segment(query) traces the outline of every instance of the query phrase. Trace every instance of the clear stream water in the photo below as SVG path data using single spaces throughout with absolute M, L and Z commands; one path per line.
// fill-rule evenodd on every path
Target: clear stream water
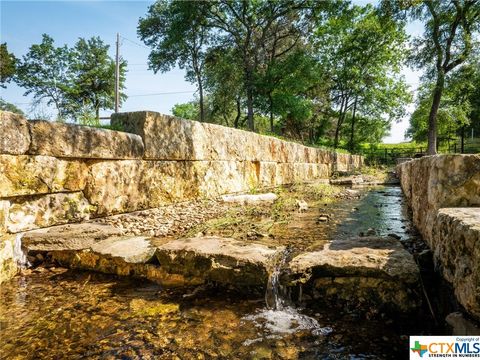
M 0 359 L 6 359 L 297 359 L 399 359 L 408 356 L 408 334 L 413 330 L 388 318 L 369 320 L 335 308 L 324 308 L 312 304 L 307 308 L 289 303 L 278 280 L 287 252 L 271 275 L 267 289 L 266 298 L 250 298 L 229 290 L 211 287 L 167 289 L 148 281 L 56 268 L 37 268 L 27 275 L 20 275 L 0 287 Z M 400 189 L 395 187 L 381 187 L 362 191 L 362 196 L 357 200 L 343 200 L 331 205 L 328 211 L 335 214 L 337 222 L 316 224 L 310 231 L 310 239 L 315 239 L 314 233 L 339 237 L 355 235 L 374 227 L 379 235 L 394 233 L 403 238 L 409 237 L 410 223 Z

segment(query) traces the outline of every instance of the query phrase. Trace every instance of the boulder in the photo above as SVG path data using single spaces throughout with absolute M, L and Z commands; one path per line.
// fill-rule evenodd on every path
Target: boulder
M 72 193 L 64 193 L 50 194 L 32 197 L 23 197 L 15 198 L 10 201 L 6 226 L 8 232 L 15 233 L 40 228 L 72 222 L 78 222 L 89 218 L 91 214 L 94 214 L 96 209 L 85 199 L 82 192 L 74 192 Z
M 168 273 L 179 274 L 187 278 L 207 280 L 237 286 L 256 286 L 265 287 L 273 264 L 274 259 L 283 248 L 273 249 L 261 244 L 247 243 L 228 238 L 210 237 L 198 237 L 193 238 L 173 240 L 157 246 L 156 256 L 162 269 Z
M 30 145 L 30 135 L 27 121 L 20 115 L 5 111 L 0 111 L 0 154 L 7 154 L 18 155 L 27 153 Z
M 419 271 L 411 254 L 408 253 L 396 239 L 377 237 L 361 237 L 342 240 L 335 240 L 328 243 L 323 250 L 301 254 L 293 258 L 289 264 L 291 285 L 300 284 L 306 284 L 306 289 L 310 288 L 314 298 L 319 298 L 325 301 L 343 301 L 355 306 L 364 302 L 374 307 L 383 307 L 397 311 L 412 311 L 418 307 L 421 298 L 417 292 L 419 285 Z
M 88 168 L 85 162 L 76 160 L 62 160 L 48 156 L 12 155 L 0 155 L 0 197 L 11 197 L 25 195 L 31 195 L 61 192 L 80 191 L 84 189 L 88 172 Z
M 105 129 L 85 126 L 40 120 L 30 121 L 31 143 L 29 154 L 53 156 L 63 158 L 115 159 L 127 159 L 142 158 L 144 149 L 142 140 L 140 136 L 133 134 Z

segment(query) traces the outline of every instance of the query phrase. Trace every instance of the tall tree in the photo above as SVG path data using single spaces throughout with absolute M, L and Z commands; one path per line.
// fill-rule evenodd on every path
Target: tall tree
M 28 53 L 24 55 L 22 60 L 17 67 L 17 73 L 15 80 L 18 85 L 26 89 L 25 95 L 33 94 L 34 102 L 37 104 L 46 99 L 46 105 L 54 105 L 57 110 L 60 119 L 65 118 L 69 112 L 68 97 L 71 90 L 71 86 L 69 76 L 69 71 L 70 55 L 67 46 L 55 47 L 54 40 L 49 36 L 43 33 L 42 38 L 42 42 L 31 46 Z
M 5 84 L 9 82 L 13 77 L 15 75 L 17 62 L 18 61 L 14 55 L 14 54 L 9 52 L 6 43 L 2 43 L 0 46 L 0 87 L 5 88 L 6 86 Z
M 165 72 L 170 70 L 176 65 L 187 71 L 186 79 L 197 82 L 200 104 L 200 120 L 205 121 L 204 98 L 204 80 L 205 50 L 209 40 L 209 35 L 203 14 L 199 9 L 203 3 L 191 1 L 181 1 L 159 0 L 149 7 L 146 17 L 139 20 L 138 33 L 142 41 L 152 49 L 149 58 L 149 67 L 155 71 Z
M 105 44 L 99 37 L 93 37 L 87 40 L 80 38 L 73 48 L 70 51 L 70 68 L 71 84 L 72 88 L 69 97 L 69 102 L 75 107 L 74 112 L 78 112 L 82 108 L 92 109 L 95 118 L 98 122 L 100 109 L 111 109 L 114 107 L 115 93 L 115 62 L 108 54 L 109 45 Z M 126 70 L 126 61 L 122 60 L 120 63 L 120 77 L 119 86 L 121 90 L 125 88 Z M 122 101 L 126 99 L 126 95 L 120 90 L 120 99 Z
M 437 116 L 445 86 L 446 76 L 467 61 L 475 44 L 473 37 L 480 29 L 480 0 L 452 0 L 438 1 L 424 0 L 418 6 L 416 2 L 407 2 L 410 15 L 415 19 L 425 22 L 425 31 L 423 36 L 416 39 L 413 44 L 417 53 L 412 57 L 412 61 L 417 67 L 426 69 L 426 76 L 434 81 L 435 85 L 432 91 L 432 97 L 428 120 L 428 153 L 433 156 L 437 151 Z

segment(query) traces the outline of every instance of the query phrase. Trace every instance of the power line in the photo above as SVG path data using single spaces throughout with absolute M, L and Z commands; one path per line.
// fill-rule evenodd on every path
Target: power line
M 156 93 L 144 94 L 128 95 L 129 99 L 131 97 L 135 97 L 152 96 L 166 95 L 175 94 L 194 93 L 197 91 L 178 91 L 176 92 L 168 92 Z
M 123 39 L 128 41 L 133 44 L 146 49 L 150 50 L 151 49 L 147 47 L 134 41 L 129 39 L 122 36 L 119 36 Z

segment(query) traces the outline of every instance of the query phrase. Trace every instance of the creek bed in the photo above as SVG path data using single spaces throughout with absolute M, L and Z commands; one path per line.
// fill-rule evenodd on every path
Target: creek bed
M 207 359 L 211 358 L 246 359 L 394 359 L 406 357 L 408 352 L 408 334 L 419 333 L 431 329 L 412 328 L 408 322 L 396 322 L 392 319 L 380 316 L 367 320 L 353 312 L 311 304 L 307 309 L 297 308 L 292 317 L 269 318 L 268 312 L 258 317 L 265 309 L 264 299 L 242 295 L 228 289 L 209 286 L 194 288 L 166 289 L 149 281 L 57 268 L 44 268 L 40 267 L 3 284 L 0 289 L 0 358 L 35 358 L 50 359 L 68 358 L 127 359 Z M 373 230 L 379 235 L 395 234 L 404 241 L 411 241 L 414 235 L 400 189 L 395 187 L 358 188 L 358 196 L 328 204 L 320 204 L 294 216 L 291 221 L 274 225 L 273 236 L 254 240 L 276 245 L 287 244 L 305 250 L 313 250 L 323 245 L 329 238 L 346 237 Z M 323 223 L 313 220 L 325 212 L 334 215 L 334 220 Z M 311 328 L 298 326 L 299 318 L 315 325 Z

